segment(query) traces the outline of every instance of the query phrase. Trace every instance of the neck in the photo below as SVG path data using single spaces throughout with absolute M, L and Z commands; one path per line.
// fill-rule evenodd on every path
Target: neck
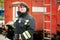
M 25 17 L 28 13 L 27 12 L 23 13 L 19 12 L 18 15 L 18 17 Z
M 28 13 L 26 11 L 25 13 L 21 13 L 21 17 L 25 17 Z

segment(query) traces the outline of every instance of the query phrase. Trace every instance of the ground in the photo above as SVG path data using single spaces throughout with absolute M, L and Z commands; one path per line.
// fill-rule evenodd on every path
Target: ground
M 10 40 L 1 34 L 0 35 L 0 40 Z

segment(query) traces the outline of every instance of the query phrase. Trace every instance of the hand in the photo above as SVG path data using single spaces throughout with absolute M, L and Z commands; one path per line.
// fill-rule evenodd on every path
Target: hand
M 21 34 L 19 34 L 19 40 L 22 40 Z

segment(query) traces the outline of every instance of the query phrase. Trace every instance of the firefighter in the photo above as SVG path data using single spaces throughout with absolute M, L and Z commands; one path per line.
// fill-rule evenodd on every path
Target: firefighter
M 12 22 L 8 22 L 5 26 L 6 32 L 6 37 L 11 40 L 13 40 L 14 34 L 14 28 Z
M 28 14 L 29 10 L 29 8 L 27 4 L 23 2 L 20 2 L 19 6 L 18 4 L 19 11 L 17 12 L 18 16 L 18 18 L 14 24 L 15 30 L 14 28 L 15 39 L 13 40 L 33 40 L 33 35 L 35 27 L 35 23 L 34 18 L 30 15 Z

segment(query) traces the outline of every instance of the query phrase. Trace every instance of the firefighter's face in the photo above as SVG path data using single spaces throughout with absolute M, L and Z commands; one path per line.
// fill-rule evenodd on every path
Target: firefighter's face
M 26 7 L 22 6 L 21 7 L 20 5 L 19 10 L 21 13 L 25 13 L 26 11 Z

